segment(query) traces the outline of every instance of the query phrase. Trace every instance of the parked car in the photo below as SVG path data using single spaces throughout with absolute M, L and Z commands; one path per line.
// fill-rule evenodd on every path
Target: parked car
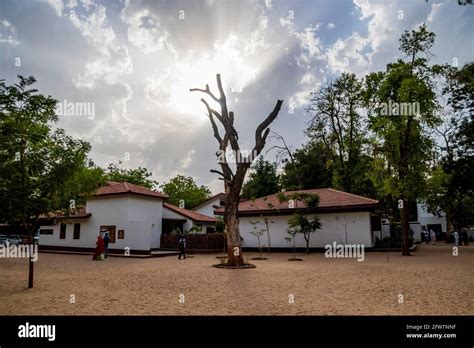
M 23 237 L 19 235 L 10 235 L 8 239 L 10 245 L 18 245 L 23 244 Z
M 0 235 L 0 245 L 6 244 L 6 243 L 8 240 L 8 236 L 4 235 Z

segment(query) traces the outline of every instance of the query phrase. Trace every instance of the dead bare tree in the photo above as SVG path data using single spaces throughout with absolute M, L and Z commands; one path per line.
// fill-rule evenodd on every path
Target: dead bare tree
M 202 92 L 210 96 L 220 107 L 220 112 L 210 107 L 209 103 L 203 98 L 201 100 L 205 106 L 210 120 L 214 135 L 219 144 L 219 150 L 216 154 L 220 160 L 219 163 L 222 171 L 210 170 L 214 173 L 219 174 L 224 182 L 225 194 L 225 206 L 224 217 L 225 231 L 227 238 L 227 266 L 244 266 L 245 264 L 241 248 L 241 239 L 239 228 L 238 207 L 240 200 L 240 194 L 246 173 L 252 162 L 261 152 L 265 145 L 267 137 L 270 131 L 269 126 L 277 116 L 281 108 L 283 101 L 278 100 L 273 110 L 257 127 L 255 133 L 255 144 L 251 152 L 245 151 L 241 151 L 238 140 L 238 134 L 234 126 L 234 113 L 227 108 L 226 96 L 222 86 L 220 74 L 216 74 L 216 78 L 219 93 L 219 97 L 212 93 L 208 85 L 203 89 L 196 88 L 190 89 L 191 92 L 196 91 Z M 233 153 L 236 154 L 234 172 L 230 166 L 225 155 L 229 144 Z M 224 130 L 224 135 L 221 136 L 216 118 Z
M 277 163 L 286 163 L 290 160 L 290 163 L 294 163 L 294 159 L 292 151 L 291 151 L 283 137 L 275 131 L 271 131 L 272 135 L 269 137 L 275 139 L 280 143 L 279 145 L 275 145 L 268 149 L 265 153 L 266 154 L 267 154 L 273 150 L 277 150 L 277 152 L 276 159 Z

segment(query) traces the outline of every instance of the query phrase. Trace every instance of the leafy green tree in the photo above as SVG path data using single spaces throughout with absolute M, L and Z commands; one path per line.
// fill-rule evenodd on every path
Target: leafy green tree
M 398 204 L 400 210 L 402 230 L 402 255 L 409 255 L 409 220 L 408 207 L 422 194 L 432 155 L 433 142 L 426 129 L 438 124 L 439 120 L 435 112 L 437 108 L 436 96 L 433 87 L 433 78 L 440 70 L 435 66 L 429 66 L 428 59 L 430 55 L 429 51 L 434 42 L 435 34 L 429 32 L 424 24 L 416 30 L 407 31 L 400 37 L 400 50 L 405 54 L 406 60 L 399 59 L 397 62 L 388 64 L 385 72 L 370 74 L 366 79 L 366 92 L 365 99 L 369 114 L 370 128 L 377 138 L 380 148 L 380 158 L 384 161 L 383 168 L 387 168 L 390 174 L 383 176 L 384 188 Z M 405 106 L 405 112 L 400 112 L 401 106 Z M 411 112 L 407 112 L 408 106 L 412 107 Z
M 156 189 L 158 182 L 151 179 L 152 173 L 147 170 L 146 168 L 142 167 L 135 169 L 126 169 L 121 167 L 122 163 L 120 160 L 118 164 L 110 163 L 106 171 L 105 176 L 106 180 L 112 181 L 123 182 L 127 182 L 150 189 Z
M 276 165 L 269 162 L 260 157 L 254 165 L 252 166 L 249 178 L 242 188 L 242 197 L 248 199 L 255 199 L 276 193 L 280 191 L 279 182 L 279 178 L 276 171 Z
M 308 111 L 312 113 L 312 119 L 306 132 L 312 141 L 321 142 L 330 150 L 332 169 L 332 186 L 353 193 L 368 195 L 374 191 L 367 174 L 371 160 L 363 151 L 363 147 L 367 142 L 367 131 L 360 112 L 363 104 L 362 82 L 353 74 L 343 73 L 343 74 L 314 93 Z
M 290 160 L 286 161 L 281 178 L 281 185 L 286 190 L 296 190 L 322 188 L 331 187 L 333 174 L 332 165 L 332 159 L 333 155 L 331 150 L 326 147 L 322 142 L 311 141 L 301 148 L 295 151 Z
M 425 198 L 429 211 L 437 215 L 441 211 L 446 212 L 447 220 L 459 231 L 474 224 L 474 186 L 472 178 L 474 174 L 474 70 L 474 62 L 466 64 L 462 69 L 451 68 L 447 69 L 447 84 L 443 91 L 448 100 L 446 108 L 441 112 L 450 116 L 443 130 L 437 129 L 443 143 L 440 147 L 442 158 L 435 167 L 428 180 Z
M 8 86 L 4 81 L 0 82 L 0 220 L 27 229 L 32 244 L 34 232 L 39 228 L 40 215 L 51 211 L 62 210 L 67 217 L 70 206 L 83 198 L 84 193 L 93 192 L 98 183 L 89 176 L 87 180 L 82 181 L 78 179 L 85 177 L 81 174 L 88 170 L 93 171 L 93 166 L 87 157 L 90 147 L 89 143 L 69 137 L 62 129 L 53 129 L 53 125 L 58 119 L 55 113 L 56 100 L 48 96 L 38 94 L 36 89 L 29 89 L 36 81 L 32 76 L 26 78 L 18 75 L 19 82 Z M 28 287 L 33 288 L 34 272 L 34 263 L 30 256 Z M 95 178 L 100 177 L 100 172 L 95 172 Z
M 260 239 L 265 232 L 265 229 L 259 228 L 257 225 L 261 222 L 257 221 L 250 221 L 250 222 L 252 225 L 252 229 L 250 232 L 250 234 L 254 235 L 257 239 L 258 243 L 258 247 L 260 255 L 259 259 L 263 260 L 264 259 L 262 255 L 262 248 Z
M 304 206 L 300 210 L 299 212 L 293 214 L 288 221 L 288 230 L 290 234 L 294 232 L 303 234 L 306 244 L 306 251 L 309 255 L 309 247 L 311 234 L 322 227 L 319 217 L 314 213 L 319 204 L 319 195 L 311 194 L 300 192 L 296 192 L 288 195 L 281 194 L 279 197 L 280 201 L 288 201 L 292 204 L 298 204 L 298 202 L 302 202 Z
M 177 175 L 168 182 L 163 184 L 160 186 L 161 190 L 169 196 L 169 203 L 179 206 L 181 202 L 184 202 L 184 207 L 187 209 L 192 209 L 205 201 L 211 197 L 211 191 L 204 185 L 198 186 L 192 177 L 186 177 L 182 175 Z
M 296 228 L 288 228 L 287 231 L 287 235 L 288 233 L 289 237 L 285 237 L 285 239 L 288 243 L 292 243 L 293 256 L 290 260 L 289 258 L 290 261 L 297 260 L 302 260 L 297 258 L 296 257 L 296 238 L 298 231 Z

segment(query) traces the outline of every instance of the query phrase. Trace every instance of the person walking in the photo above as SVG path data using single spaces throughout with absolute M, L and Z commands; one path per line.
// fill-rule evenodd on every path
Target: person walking
M 104 255 L 103 255 L 105 250 L 103 238 L 100 236 L 98 236 L 97 239 L 95 253 L 94 251 L 93 257 L 92 259 L 96 261 L 100 261 L 104 260 Z
M 459 235 L 457 231 L 454 231 L 453 234 L 454 239 L 454 243 L 457 247 L 459 244 Z
M 461 233 L 464 244 L 464 246 L 468 246 L 468 237 L 469 237 L 466 229 L 463 229 Z
M 185 250 L 186 246 L 186 241 L 184 236 L 181 236 L 178 242 L 179 252 L 180 252 L 179 255 L 178 259 L 181 259 L 182 255 L 186 260 Z
M 103 240 L 104 242 L 105 254 L 105 258 L 109 257 L 108 256 L 108 248 L 110 239 L 109 237 L 109 233 L 107 233 L 109 232 L 105 233 Z
M 431 228 L 430 232 L 430 236 L 432 245 L 435 245 L 436 243 L 436 234 Z
M 424 234 L 426 243 L 428 246 L 430 239 L 429 232 L 426 230 L 424 230 Z

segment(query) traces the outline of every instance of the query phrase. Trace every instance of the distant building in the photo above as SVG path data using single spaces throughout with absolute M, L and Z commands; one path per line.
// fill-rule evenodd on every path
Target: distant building
M 41 219 L 39 244 L 40 249 L 82 251 L 91 251 L 95 248 L 97 236 L 108 232 L 110 238 L 109 247 L 112 253 L 124 253 L 127 247 L 132 254 L 148 254 L 154 249 L 159 249 L 162 235 L 178 230 L 182 232 L 189 231 L 193 226 L 202 227 L 202 233 L 213 232 L 217 221 L 214 217 L 205 215 L 166 203 L 168 195 L 126 182 L 109 182 L 106 186 L 99 188 L 93 196 L 87 200 L 86 206 L 76 210 L 72 215 L 66 217 L 59 213 L 45 214 Z
M 199 213 L 209 216 L 215 216 L 214 210 L 218 209 L 223 209 L 225 206 L 225 194 L 223 193 L 218 193 L 199 205 L 193 208 L 192 210 Z
M 302 193 L 317 194 L 321 200 L 315 213 L 319 217 L 322 227 L 313 234 L 310 239 L 310 247 L 317 249 L 323 248 L 328 244 L 335 242 L 339 244 L 362 244 L 369 248 L 375 245 L 376 238 L 381 238 L 381 215 L 388 212 L 378 200 L 368 198 L 330 188 L 297 191 Z M 251 233 L 257 220 L 257 228 L 265 228 L 264 217 L 268 218 L 274 223 L 270 225 L 271 247 L 277 250 L 291 247 L 287 240 L 288 221 L 295 212 L 305 212 L 305 203 L 300 201 L 290 202 L 279 202 L 278 193 L 264 197 L 241 202 L 239 206 L 240 234 L 243 239 L 242 248 L 254 248 L 258 247 L 257 240 Z M 306 245 L 302 234 L 297 234 L 296 243 L 297 248 L 304 248 Z M 218 209 L 215 214 L 223 215 L 223 209 Z M 291 194 L 291 191 L 284 194 Z
M 447 222 L 446 215 L 443 211 L 439 215 L 435 215 L 428 212 L 426 204 L 422 202 L 417 204 L 417 208 L 418 220 L 420 222 L 422 230 L 426 230 L 428 231 L 432 230 L 439 236 L 447 233 Z

